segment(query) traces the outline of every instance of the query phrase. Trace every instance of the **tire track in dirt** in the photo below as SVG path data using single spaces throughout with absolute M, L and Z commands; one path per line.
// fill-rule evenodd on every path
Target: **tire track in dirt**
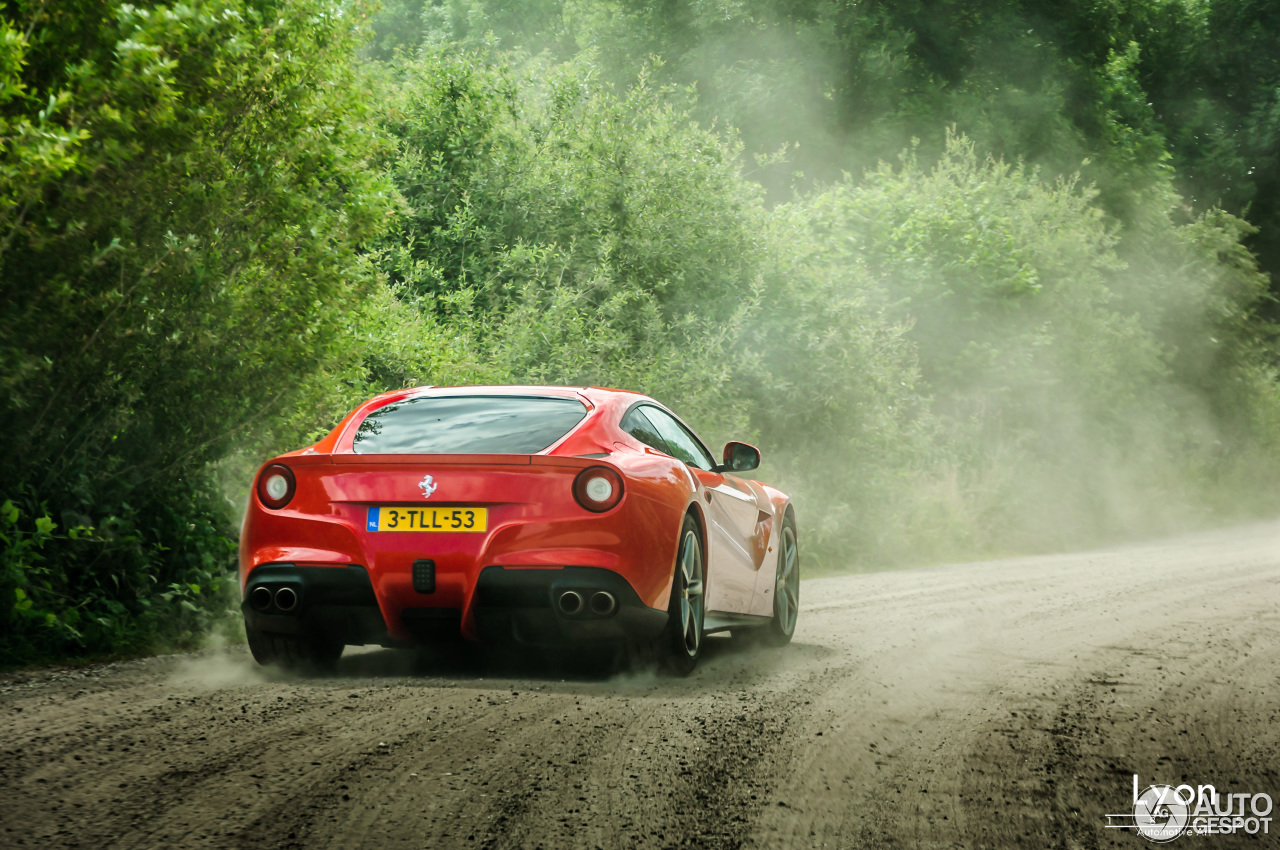
M 797 642 L 784 650 L 753 650 L 713 637 L 704 664 L 686 681 L 641 674 L 599 679 L 551 667 L 469 663 L 416 667 L 404 653 L 373 651 L 344 656 L 337 676 L 315 679 L 262 675 L 240 649 L 0 677 L 0 845 L 19 847 L 449 848 L 1135 847 L 1142 839 L 1106 830 L 1104 814 L 1125 810 L 1135 770 L 1145 782 L 1202 782 L 1280 797 L 1280 710 L 1273 697 L 1280 680 L 1280 524 L 1263 524 L 1112 550 L 807 581 Z M 1213 847 L 1260 846 L 1239 836 L 1214 836 Z

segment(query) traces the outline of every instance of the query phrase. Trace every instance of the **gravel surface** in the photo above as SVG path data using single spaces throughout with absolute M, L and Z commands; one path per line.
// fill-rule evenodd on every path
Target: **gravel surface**
M 722 636 L 710 639 L 700 670 L 684 681 L 638 672 L 602 676 L 570 667 L 477 660 L 442 663 L 401 652 L 348 650 L 333 678 L 307 679 L 261 671 L 241 647 L 68 670 L 15 673 L 0 679 L 0 847 L 547 847 L 891 847 L 1144 847 L 1144 838 L 1106 827 L 1106 814 L 1132 812 L 1133 773 L 1145 784 L 1214 784 L 1220 791 L 1280 794 L 1280 524 L 1261 524 L 1110 550 L 805 581 L 797 639 L 786 649 L 751 649 Z M 1279 845 L 1277 822 L 1268 836 L 1184 836 L 1174 843 L 1208 848 Z

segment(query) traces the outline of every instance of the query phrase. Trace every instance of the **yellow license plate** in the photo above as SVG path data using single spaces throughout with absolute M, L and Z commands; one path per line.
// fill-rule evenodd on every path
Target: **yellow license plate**
M 369 508 L 367 524 L 367 530 L 373 532 L 484 532 L 487 528 L 487 509 L 479 507 L 398 507 L 379 506 Z

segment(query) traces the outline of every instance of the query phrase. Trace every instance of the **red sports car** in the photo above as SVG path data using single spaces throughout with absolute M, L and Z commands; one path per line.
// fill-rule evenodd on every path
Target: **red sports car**
M 242 604 L 250 648 L 258 663 L 300 667 L 331 666 L 347 644 L 420 645 L 459 635 L 480 643 L 512 641 L 549 647 L 609 643 L 656 646 L 668 667 L 681 674 L 693 670 L 708 633 L 730 630 L 782 644 L 790 640 L 798 617 L 799 564 L 794 509 L 785 493 L 737 475 L 758 467 L 760 452 L 746 443 L 729 442 L 718 463 L 699 438 L 666 407 L 638 393 L 598 388 L 530 387 L 411 388 L 381 395 L 359 406 L 319 443 L 269 460 L 257 474 L 239 545 Z

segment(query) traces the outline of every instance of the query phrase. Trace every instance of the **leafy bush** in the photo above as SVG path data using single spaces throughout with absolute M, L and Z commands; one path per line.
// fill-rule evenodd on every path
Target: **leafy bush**
M 8 663 L 53 660 L 66 656 L 145 651 L 159 645 L 182 647 L 197 644 L 216 621 L 237 610 L 238 584 L 227 571 L 236 547 L 206 504 L 172 504 L 146 521 L 127 505 L 120 506 L 120 514 L 106 514 L 96 525 L 81 524 L 90 518 L 64 510 L 62 524 L 54 520 L 47 505 L 28 495 L 17 503 L 9 499 L 0 504 L 0 545 L 4 546 L 0 579 L 0 657 Z
M 911 493 L 940 492 L 917 478 L 956 478 L 957 506 L 941 515 L 960 519 L 961 538 L 945 542 L 940 551 L 1057 547 L 1142 530 L 1174 529 L 1205 520 L 1240 483 L 1240 468 L 1275 469 L 1274 395 L 1259 372 L 1268 346 L 1255 313 L 1265 299 L 1266 281 L 1239 245 L 1242 223 L 1219 211 L 1178 226 L 1171 210 L 1150 217 L 1141 241 L 1131 238 L 1127 259 L 1119 252 L 1117 234 L 1093 203 L 1095 192 L 1072 181 L 1042 182 L 1035 170 L 981 157 L 963 137 L 953 138 L 936 166 L 925 168 L 908 155 L 897 169 L 888 166 L 817 196 L 806 207 L 816 253 L 851 278 L 877 280 L 879 288 L 864 289 L 890 318 L 911 325 L 906 338 L 918 355 L 921 376 L 938 429 L 933 450 L 893 466 L 920 469 L 896 503 L 916 514 Z M 935 536 L 926 523 L 894 533 L 900 541 Z M 1262 508 L 1275 503 L 1252 486 L 1239 494 Z
M 169 619 L 146 611 L 187 597 L 187 585 L 206 586 L 180 558 L 189 525 L 215 523 L 222 540 L 233 533 L 234 519 L 198 506 L 208 467 L 266 421 L 306 399 L 307 375 L 348 368 L 352 319 L 376 285 L 355 247 L 385 226 L 390 189 L 368 162 L 380 143 L 365 123 L 367 89 L 351 59 L 361 38 L 362 6 L 315 0 L 222 0 L 185 5 L 76 1 L 11 4 L 0 18 L 0 131 L 8 140 L 0 156 L 0 391 L 9 437 L 0 444 L 0 475 L 7 497 L 24 503 L 27 518 L 44 516 L 35 499 L 48 503 L 54 519 L 71 511 L 100 533 L 115 521 L 127 528 L 111 537 L 64 537 L 43 538 L 32 526 L 12 527 L 13 539 L 26 541 L 8 575 L 36 610 L 56 616 L 62 636 L 87 652 L 134 646 L 134 632 L 66 619 L 88 595 L 118 621 L 138 617 L 137 634 L 187 631 L 181 616 Z M 226 547 L 200 545 L 201 557 L 217 551 L 217 572 L 232 566 Z M 54 601 L 74 581 L 77 603 Z M 44 571 L 36 584 L 22 584 L 32 569 Z
M 390 101 L 386 126 L 398 145 L 387 166 L 406 204 L 396 226 L 375 252 L 393 287 L 427 320 L 455 329 L 488 374 L 512 381 L 624 385 L 671 400 L 705 426 L 726 430 L 742 422 L 742 402 L 729 383 L 731 354 L 742 319 L 758 309 L 760 271 L 767 259 L 758 233 L 765 217 L 758 190 L 739 176 L 738 147 L 731 141 L 699 127 L 669 102 L 673 93 L 652 89 L 643 77 L 623 94 L 592 80 L 589 67 L 542 68 L 540 83 L 519 79 L 507 68 L 480 55 L 439 54 L 401 65 L 403 80 Z

